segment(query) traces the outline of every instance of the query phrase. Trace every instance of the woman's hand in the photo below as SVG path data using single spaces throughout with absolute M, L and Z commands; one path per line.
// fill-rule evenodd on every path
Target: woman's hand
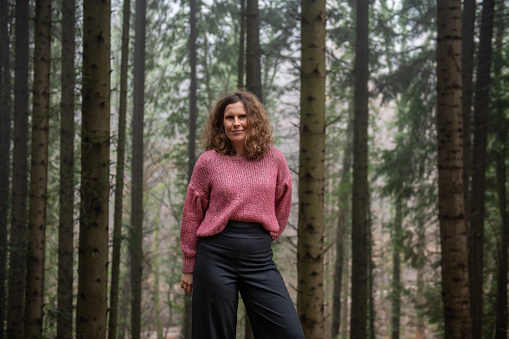
M 193 287 L 193 273 L 182 273 L 181 282 L 180 287 L 183 289 L 188 293 L 192 293 Z

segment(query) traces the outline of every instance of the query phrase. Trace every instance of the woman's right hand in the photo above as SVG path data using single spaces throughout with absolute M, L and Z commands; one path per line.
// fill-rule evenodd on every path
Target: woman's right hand
M 181 282 L 180 287 L 183 289 L 188 293 L 192 293 L 193 287 L 193 273 L 182 273 Z

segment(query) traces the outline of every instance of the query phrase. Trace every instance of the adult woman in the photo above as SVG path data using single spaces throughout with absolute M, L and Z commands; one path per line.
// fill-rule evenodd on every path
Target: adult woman
M 238 297 L 240 291 L 256 338 L 304 338 L 301 326 L 292 301 L 272 257 L 271 241 L 277 239 L 285 228 L 289 216 L 291 200 L 291 179 L 288 166 L 282 153 L 272 146 L 272 129 L 263 106 L 254 95 L 248 92 L 236 92 L 220 99 L 211 113 L 202 138 L 206 150 L 197 161 L 188 188 L 184 208 L 181 229 L 181 243 L 184 259 L 181 287 L 188 293 L 193 292 L 192 308 L 193 338 L 235 338 Z

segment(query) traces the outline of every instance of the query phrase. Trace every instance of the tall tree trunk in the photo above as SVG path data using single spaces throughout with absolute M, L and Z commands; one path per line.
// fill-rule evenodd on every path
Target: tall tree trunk
M 260 56 L 261 56 L 259 36 L 259 23 L 258 0 L 247 0 L 246 19 L 246 86 L 247 90 L 253 93 L 262 101 L 261 67 Z
M 368 227 L 367 231 L 368 241 L 368 298 L 368 338 L 375 339 L 376 335 L 375 321 L 376 317 L 375 302 L 374 298 L 375 290 L 375 286 L 374 282 L 375 278 L 374 273 L 375 268 L 375 264 L 373 259 L 373 242 L 371 228 L 372 228 L 371 219 L 371 208 L 372 207 L 368 206 Z M 368 195 L 369 198 L 369 192 Z
M 10 49 L 9 34 L 9 23 L 8 0 L 1 0 L 0 3 L 0 339 L 4 338 L 4 328 L 6 304 L 6 282 L 7 240 L 7 236 L 9 191 L 10 149 L 11 133 L 11 92 L 10 57 L 9 53 Z
M 368 187 L 368 80 L 369 73 L 368 56 L 369 51 L 368 42 L 369 2 L 365 0 L 359 0 L 356 4 L 356 51 L 354 69 L 355 82 L 354 97 L 354 138 L 353 161 L 352 208 L 352 303 L 351 322 L 351 338 L 366 339 L 368 284 L 368 266 L 369 262 L 368 251 L 368 210 L 369 206 Z
M 342 189 L 341 194 L 338 199 L 339 210 L 338 215 L 336 241 L 336 256 L 334 266 L 333 293 L 332 304 L 332 338 L 337 338 L 339 334 L 341 317 L 341 302 L 343 269 L 345 253 L 344 245 L 347 226 L 347 217 L 350 210 L 349 201 L 349 194 L 347 190 Z M 349 184 L 350 180 L 353 140 L 352 141 L 353 123 L 351 117 L 348 122 L 346 137 L 347 141 L 344 153 L 340 183 L 340 187 L 344 187 Z M 345 294 L 343 298 L 348 298 Z
M 27 171 L 28 165 L 28 132 L 29 102 L 28 79 L 29 57 L 29 0 L 17 0 L 15 6 L 15 48 L 14 111 L 13 150 L 12 184 L 10 246 L 9 273 L 8 281 L 7 338 L 23 338 L 23 310 L 25 289 L 26 249 L 27 205 L 28 189 L 27 185 L 28 179 Z
M 46 214 L 47 199 L 49 126 L 50 83 L 51 31 L 51 0 L 37 0 L 35 10 L 34 39 L 34 66 L 33 99 L 30 179 L 29 200 L 28 230 L 27 235 L 27 266 L 24 315 L 24 338 L 39 338 L 42 334 L 44 280 L 45 246 Z
M 107 293 L 109 232 L 108 234 L 109 194 L 110 110 L 110 21 L 111 5 L 109 0 L 84 0 L 83 5 L 83 63 L 81 151 L 81 196 L 79 241 L 78 288 L 76 318 L 76 338 L 105 338 L 107 325 Z
M 437 0 L 437 132 L 438 152 L 439 218 L 442 254 L 442 291 L 445 332 L 445 338 L 472 338 L 471 327 L 469 285 L 467 267 L 467 241 L 463 187 L 463 181 L 462 106 L 461 97 L 462 93 L 461 62 L 461 0 Z
M 348 337 L 348 325 L 349 321 L 348 317 L 349 311 L 349 294 L 350 288 L 349 284 L 350 278 L 350 264 L 349 266 L 350 259 L 349 254 L 351 253 L 347 239 L 349 237 L 345 237 L 345 244 L 344 253 L 345 255 L 343 263 L 344 268 L 342 281 L 346 282 L 342 286 L 342 293 L 343 297 L 341 311 L 341 315 L 340 319 L 341 323 L 340 328 L 340 338 L 345 339 Z
M 130 284 L 130 276 L 126 273 L 122 278 L 122 293 L 120 293 L 121 297 L 119 301 L 119 306 L 118 323 L 117 330 L 118 334 L 117 338 L 124 338 L 129 335 L 128 326 L 129 304 L 131 298 L 130 291 L 131 291 Z M 127 271 L 130 272 L 129 262 L 127 264 Z
M 507 320 L 508 316 L 507 303 L 508 299 L 507 294 L 508 255 L 509 239 L 509 212 L 507 209 L 507 191 L 506 187 L 507 179 L 507 172 L 505 163 L 508 147 L 508 133 L 509 135 L 508 120 L 500 122 L 498 141 L 500 150 L 496 153 L 496 166 L 497 189 L 499 212 L 501 215 L 501 236 L 498 265 L 497 297 L 496 324 L 495 339 L 507 339 Z M 502 110 L 499 110 L 499 117 L 504 119 Z
M 501 237 L 499 253 L 497 285 L 496 322 L 495 339 L 507 339 L 508 323 L 508 305 L 507 286 L 509 239 L 509 213 L 507 205 L 507 179 L 506 156 L 508 153 L 509 143 L 508 145 L 509 122 L 506 116 L 500 97 L 505 92 L 505 88 L 501 87 L 502 69 L 504 65 L 501 53 L 503 49 L 503 40 L 505 32 L 504 18 L 505 10 L 504 0 L 499 0 L 497 3 L 498 7 L 496 12 L 499 19 L 496 24 L 496 29 L 495 49 L 498 53 L 495 56 L 493 61 L 496 88 L 495 109 L 496 124 L 494 124 L 497 137 L 498 150 L 496 153 L 496 174 L 498 202 L 499 211 L 502 220 L 500 233 Z
M 402 199 L 399 195 L 396 199 L 396 207 L 395 205 L 396 212 L 394 221 L 394 225 L 392 237 L 393 263 L 393 268 L 391 304 L 392 308 L 391 319 L 391 339 L 399 339 L 400 335 L 401 293 L 401 263 L 400 250 L 402 247 L 402 227 L 403 211 L 402 213 L 403 206 Z
M 57 338 L 71 338 L 73 334 L 72 328 L 73 310 L 73 257 L 74 239 L 73 235 L 74 229 L 74 137 L 75 133 L 74 122 L 75 105 L 74 101 L 75 75 L 74 57 L 75 51 L 75 0 L 65 0 L 62 4 L 62 54 L 61 77 L 61 95 L 60 112 L 61 116 L 60 137 L 60 205 L 59 216 L 60 214 L 58 245 L 58 305 Z
M 163 329 L 161 313 L 160 291 L 159 280 L 160 273 L 159 268 L 159 255 L 160 257 L 159 249 L 160 241 L 159 237 L 160 227 L 161 222 L 160 217 L 164 203 L 164 189 L 162 194 L 161 199 L 154 222 L 153 240 L 152 249 L 152 255 L 153 259 L 152 268 L 153 290 L 153 295 L 154 311 L 156 319 L 156 325 L 157 339 L 163 339 Z
M 474 39 L 475 15 L 476 7 L 475 0 L 463 0 L 462 37 L 462 73 L 463 95 L 463 172 L 463 178 L 467 229 L 469 221 L 470 178 L 471 158 L 471 138 L 472 134 L 471 129 L 471 114 L 473 98 L 473 75 Z
M 423 277 L 425 264 L 425 258 L 426 258 L 424 250 L 426 242 L 425 235 L 425 230 L 423 222 L 419 220 L 417 225 L 417 229 L 416 231 L 418 239 L 417 256 L 418 260 L 416 266 L 417 271 L 416 292 L 416 304 L 418 305 L 418 309 L 416 311 L 416 330 L 415 339 L 425 339 L 425 321 L 421 306 L 424 301 L 424 290 L 424 281 Z
M 110 305 L 109 310 L 108 339 L 117 339 L 118 322 L 119 296 L 120 262 L 120 256 L 122 240 L 123 193 L 124 183 L 125 154 L 126 134 L 127 96 L 128 65 L 129 53 L 130 6 L 130 0 L 124 0 L 123 9 L 122 43 L 121 52 L 121 63 L 120 80 L 119 103 L 118 130 L 115 188 L 113 238 L 111 267 Z
M 131 233 L 130 237 L 131 251 L 131 291 L 132 295 L 131 312 L 131 338 L 135 339 L 139 339 L 141 335 L 141 306 L 142 284 L 143 252 L 142 246 L 143 240 L 143 180 L 144 146 L 143 136 L 144 114 L 145 61 L 146 27 L 146 0 L 136 0 L 135 33 L 134 77 L 133 104 L 133 121 L 132 126 L 133 130 L 132 143 L 132 187 L 131 210 Z
M 322 338 L 325 329 L 324 306 L 324 188 L 325 132 L 325 84 L 326 74 L 325 55 L 326 19 L 325 0 L 301 0 L 301 89 L 300 104 L 301 110 L 299 164 L 299 188 L 298 251 L 297 255 L 298 269 L 297 308 L 304 332 L 305 338 Z
M 188 163 L 187 176 L 188 182 L 190 181 L 196 159 L 196 130 L 197 108 L 197 77 L 196 72 L 197 60 L 196 41 L 197 37 L 196 28 L 197 5 L 196 0 L 190 0 L 190 28 L 189 51 L 189 55 L 191 74 L 191 80 L 189 98 L 190 98 L 189 107 L 189 128 L 188 151 Z M 192 296 L 184 292 L 185 311 L 184 334 L 184 339 L 190 339 L 192 336 Z
M 474 135 L 472 179 L 472 195 L 470 213 L 469 252 L 468 270 L 469 274 L 472 326 L 472 338 L 482 338 L 482 303 L 483 281 L 483 260 L 485 193 L 487 134 L 487 118 L 489 111 L 490 90 L 491 77 L 490 79 L 491 64 L 494 6 L 494 0 L 484 0 L 482 13 L 476 86 L 474 108 Z
M 238 68 L 237 79 L 237 88 L 240 89 L 244 88 L 244 69 L 245 47 L 246 13 L 246 0 L 240 0 L 240 4 L 239 23 L 240 27 L 239 42 Z

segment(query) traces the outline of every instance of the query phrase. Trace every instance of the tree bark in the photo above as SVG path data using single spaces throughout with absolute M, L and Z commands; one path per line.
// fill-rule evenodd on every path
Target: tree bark
M 108 240 L 109 193 L 110 111 L 110 21 L 111 5 L 109 0 L 83 0 L 83 63 L 81 151 L 81 195 L 80 218 L 77 308 L 76 313 L 76 338 L 105 338 L 107 325 L 107 311 L 108 249 L 109 245 Z
M 143 259 L 143 250 L 142 246 L 143 240 L 143 180 L 144 146 L 143 132 L 144 120 L 144 99 L 145 77 L 145 55 L 146 33 L 146 0 L 136 0 L 135 33 L 134 77 L 133 104 L 133 119 L 132 126 L 133 130 L 132 143 L 132 187 L 131 210 L 131 232 L 130 236 L 131 252 L 131 292 L 132 296 L 131 311 L 131 338 L 135 339 L 139 339 L 141 335 L 141 307 L 142 285 Z
M 301 116 L 300 125 L 299 188 L 298 251 L 297 255 L 298 269 L 297 307 L 304 333 L 306 338 L 319 338 L 323 336 L 325 323 L 324 312 L 324 200 L 325 122 L 325 82 L 326 76 L 325 53 L 326 19 L 325 0 L 301 0 L 301 91 L 300 102 Z
M 443 309 L 446 338 L 472 338 L 471 327 L 469 285 L 467 267 L 467 241 L 463 187 L 463 138 L 462 131 L 463 123 L 462 119 L 461 36 L 461 0 L 438 0 L 437 5 L 437 124 L 438 159 L 439 218 L 442 254 L 442 287 Z
M 349 311 L 349 294 L 350 288 L 349 284 L 350 278 L 350 260 L 349 253 L 351 253 L 348 241 L 345 241 L 345 250 L 344 248 L 345 257 L 343 263 L 344 268 L 343 271 L 343 281 L 345 282 L 342 287 L 342 292 L 343 298 L 341 310 L 341 314 L 340 321 L 341 319 L 340 332 L 340 338 L 345 339 L 348 337 L 348 329 L 349 317 L 348 319 Z M 346 236 L 345 239 L 349 239 Z
M 470 182 L 471 156 L 471 149 L 472 145 L 471 138 L 472 134 L 471 129 L 471 116 L 473 97 L 473 78 L 474 38 L 475 16 L 476 7 L 475 0 L 463 0 L 462 37 L 462 72 L 463 94 L 463 157 L 463 177 L 467 228 L 468 229 L 469 216 Z
M 240 4 L 239 23 L 240 27 L 239 42 L 238 68 L 237 79 L 237 89 L 244 89 L 244 73 L 245 43 L 245 38 L 246 32 L 245 34 L 246 24 L 246 0 L 240 0 Z
M 260 52 L 259 29 L 258 0 L 247 0 L 246 19 L 246 89 L 254 94 L 262 101 L 261 67 L 260 62 L 261 50 Z
M 190 99 L 189 104 L 189 128 L 188 151 L 188 163 L 187 176 L 188 182 L 190 181 L 196 159 L 196 130 L 197 108 L 197 77 L 196 72 L 197 60 L 196 41 L 197 37 L 196 28 L 197 5 L 196 0 L 190 0 L 190 29 L 189 50 L 189 54 L 191 73 L 191 78 L 190 91 L 189 95 Z M 186 293 L 184 295 L 185 308 L 184 321 L 184 338 L 188 339 L 192 337 L 192 296 Z
M 417 228 L 416 233 L 417 233 L 418 241 L 417 254 L 418 260 L 416 264 L 417 273 L 416 290 L 416 303 L 418 307 L 416 310 L 416 328 L 415 339 L 425 339 L 426 335 L 425 319 L 422 310 L 420 309 L 422 304 L 425 302 L 424 297 L 424 281 L 423 277 L 425 264 L 425 258 L 426 258 L 424 250 L 426 244 L 424 223 L 420 219 L 417 224 Z
M 375 282 L 374 284 L 375 277 L 374 272 L 375 268 L 375 264 L 373 259 L 373 242 L 371 228 L 372 228 L 371 221 L 371 209 L 368 205 L 368 228 L 367 232 L 368 238 L 368 295 L 368 339 L 375 339 L 376 337 L 375 318 L 376 320 L 375 297 Z
M 9 188 L 10 184 L 9 180 L 10 160 L 11 124 L 11 93 L 10 58 L 9 23 L 8 0 L 1 0 L 0 3 L 0 339 L 4 339 L 4 325 L 6 312 L 6 285 L 7 239 L 8 212 L 9 202 Z
M 339 334 L 341 321 L 341 303 L 342 283 L 345 248 L 344 247 L 345 237 L 347 226 L 347 217 L 350 210 L 349 202 L 348 201 L 349 195 L 347 190 L 341 190 L 341 194 L 339 197 L 339 208 L 337 225 L 336 244 L 336 255 L 334 269 L 332 311 L 332 327 L 331 332 L 333 338 L 337 338 Z M 352 119 L 349 119 L 347 129 L 347 143 L 344 151 L 344 155 L 340 183 L 340 187 L 344 187 L 350 183 L 350 177 L 352 157 L 353 137 L 353 123 Z M 345 294 L 343 298 L 348 298 Z
M 508 310 L 507 305 L 508 301 L 507 290 L 507 286 L 509 239 L 509 212 L 507 206 L 507 179 L 506 156 L 508 153 L 508 147 L 509 121 L 505 115 L 505 111 L 501 102 L 503 100 L 501 97 L 505 91 L 502 84 L 501 79 L 503 75 L 502 70 L 504 63 L 500 54 L 503 49 L 503 40 L 505 32 L 504 15 L 506 13 L 504 0 L 498 1 L 497 15 L 498 19 L 496 25 L 495 51 L 499 51 L 493 61 L 494 65 L 495 87 L 496 98 L 495 99 L 495 118 L 497 123 L 494 125 L 497 139 L 496 164 L 496 181 L 499 212 L 501 216 L 501 228 L 500 232 L 501 236 L 498 265 L 496 315 L 496 320 L 495 339 L 507 339 L 508 322 Z
M 119 105 L 117 153 L 115 184 L 115 189 L 113 238 L 111 267 L 110 305 L 109 312 L 108 335 L 108 339 L 116 339 L 118 328 L 119 288 L 120 272 L 120 256 L 122 241 L 123 194 L 124 182 L 125 155 L 126 133 L 127 97 L 128 64 L 129 54 L 129 40 L 130 18 L 131 13 L 130 8 L 130 0 L 124 0 L 123 9 L 122 43 L 121 50 L 121 63 L 120 82 Z
M 15 7 L 15 50 L 14 109 L 13 154 L 11 201 L 10 257 L 9 262 L 7 321 L 7 338 L 23 338 L 23 310 L 25 290 L 26 252 L 26 230 L 27 226 L 28 166 L 28 124 L 29 110 L 28 106 L 29 100 L 28 81 L 29 59 L 29 0 L 17 0 Z
M 509 130 L 507 120 L 500 123 L 498 140 L 500 149 L 497 153 L 496 158 L 496 169 L 497 191 L 499 212 L 501 215 L 501 236 L 498 265 L 497 297 L 496 308 L 497 306 L 496 319 L 495 339 L 507 339 L 507 322 L 508 316 L 507 303 L 508 299 L 507 294 L 508 253 L 509 243 L 509 213 L 507 209 L 507 191 L 506 187 L 507 177 L 507 171 L 505 163 L 508 146 L 508 138 Z M 503 118 L 503 113 L 501 109 L 498 116 Z
M 477 338 L 482 338 L 482 302 L 483 280 L 483 260 L 485 193 L 487 135 L 487 117 L 489 112 L 490 88 L 491 79 L 490 75 L 491 64 L 494 6 L 494 0 L 484 0 L 481 23 L 478 61 L 474 108 L 474 134 L 472 180 L 472 195 L 470 212 L 469 251 L 469 264 L 468 268 L 469 274 L 471 308 L 472 324 L 472 337 Z
M 74 64 L 75 46 L 75 0 L 65 0 L 62 4 L 62 41 L 61 92 L 60 113 L 61 117 L 60 136 L 60 179 L 59 216 L 60 214 L 58 245 L 58 304 L 57 327 L 57 338 L 71 338 L 73 333 L 72 321 L 73 317 L 73 259 L 74 239 L 73 235 L 74 229 L 74 137 L 75 133 L 74 120 L 75 104 L 74 100 L 75 80 L 75 68 Z
M 369 4 L 367 0 L 359 0 L 356 4 L 356 51 L 354 69 L 355 82 L 354 97 L 354 139 L 353 162 L 352 209 L 352 303 L 356 307 L 352 307 L 350 326 L 351 330 L 351 339 L 366 339 L 368 284 L 368 266 L 369 262 L 368 251 L 368 214 L 369 208 L 368 185 L 368 85 L 369 68 L 368 59 L 369 49 L 368 40 Z
M 24 338 L 37 338 L 42 335 L 44 282 L 45 246 L 46 214 L 47 200 L 48 164 L 50 87 L 51 29 L 51 0 L 37 0 L 35 11 L 34 36 L 34 69 L 31 155 L 27 244 L 27 266 L 24 316 Z
M 161 220 L 160 221 L 160 216 L 162 212 L 164 201 L 164 189 L 159 206 L 159 209 L 157 210 L 154 222 L 153 240 L 152 249 L 152 255 L 153 259 L 152 268 L 153 290 L 153 297 L 154 309 L 156 320 L 156 327 L 157 339 L 163 339 L 163 328 L 161 315 L 160 296 L 160 286 L 159 279 L 160 273 L 159 266 L 159 249 L 160 241 L 159 236 Z
M 394 225 L 392 237 L 393 263 L 392 292 L 391 299 L 392 312 L 391 315 L 391 339 L 399 339 L 400 335 L 401 293 L 401 263 L 400 250 L 402 247 L 402 239 L 401 232 L 402 234 L 403 204 L 402 199 L 399 195 L 396 199 L 396 204 L 395 208 L 396 212 L 394 221 Z

